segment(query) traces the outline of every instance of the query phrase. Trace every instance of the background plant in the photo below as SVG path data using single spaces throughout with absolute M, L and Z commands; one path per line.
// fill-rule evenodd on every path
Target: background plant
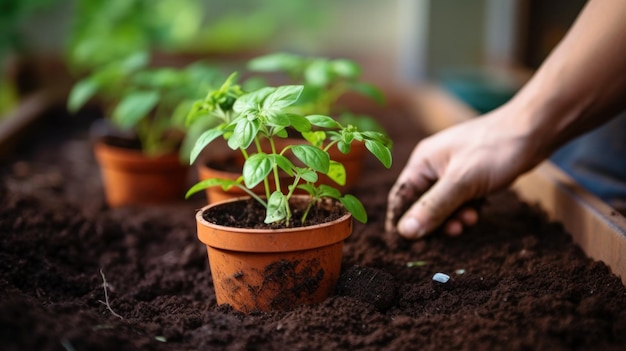
M 18 88 L 13 80 L 15 78 L 7 74 L 10 69 L 10 58 L 18 58 L 26 54 L 30 49 L 24 37 L 23 29 L 27 26 L 27 22 L 37 13 L 46 10 L 59 0 L 2 0 L 0 3 L 0 119 L 18 103 L 19 95 Z
M 149 58 L 146 53 L 138 52 L 124 59 L 112 62 L 96 69 L 89 75 L 76 83 L 70 93 L 68 101 L 68 109 L 74 113 L 83 106 L 94 96 L 100 97 L 105 106 L 106 113 L 116 127 L 123 131 L 132 131 L 139 141 L 143 152 L 152 156 L 176 151 L 182 144 L 181 157 L 186 161 L 191 146 L 197 135 L 193 133 L 199 127 L 186 125 L 185 119 L 192 102 L 200 97 L 224 76 L 217 68 L 198 62 L 179 69 L 167 67 L 155 68 L 148 67 Z
M 361 80 L 362 70 L 361 66 L 353 60 L 343 59 L 331 59 L 323 57 L 309 57 L 287 53 L 275 53 L 255 58 L 249 61 L 247 67 L 253 72 L 279 73 L 287 75 L 292 83 L 305 86 L 303 92 L 295 106 L 299 113 L 306 114 L 316 113 L 333 116 L 344 124 L 352 124 L 367 130 L 375 129 L 384 133 L 383 129 L 371 116 L 363 115 L 356 115 L 344 107 L 339 105 L 339 99 L 347 93 L 354 92 L 364 96 L 379 104 L 385 104 L 385 97 L 381 90 L 371 84 Z
M 138 51 L 180 51 L 189 45 L 197 36 L 202 27 L 205 11 L 203 1 L 197 0 L 78 0 L 67 45 L 67 59 L 72 69 L 78 74 L 124 58 Z
M 302 189 L 312 196 L 312 200 L 304 214 L 303 223 L 311 207 L 322 198 L 332 198 L 337 200 L 361 222 L 367 222 L 367 215 L 360 201 L 352 195 L 342 195 L 336 188 L 326 185 L 316 185 L 318 174 L 325 174 L 339 184 L 345 183 L 345 168 L 339 163 L 330 159 L 328 150 L 335 146 L 343 153 L 349 153 L 353 141 L 364 142 L 366 147 L 387 168 L 391 166 L 391 142 L 385 134 L 375 131 L 359 131 L 355 126 L 342 124 L 328 116 L 319 114 L 305 115 L 293 112 L 290 108 L 298 101 L 305 87 L 299 85 L 288 85 L 276 87 L 264 87 L 249 93 L 243 93 L 240 87 L 234 83 L 234 74 L 219 89 L 209 92 L 204 100 L 196 102 L 190 114 L 192 120 L 204 115 L 220 118 L 220 123 L 204 132 L 197 140 L 190 157 L 192 163 L 206 146 L 218 138 L 223 138 L 231 149 L 240 150 L 245 160 L 242 171 L 242 176 L 235 180 L 212 178 L 199 182 L 188 191 L 187 196 L 212 186 L 221 186 L 226 190 L 233 186 L 243 189 L 266 208 L 265 224 L 283 221 L 288 227 L 292 222 L 292 213 L 289 202 L 296 189 Z M 277 139 L 288 137 L 287 129 L 292 129 L 301 134 L 308 143 L 287 145 L 282 149 L 277 148 Z M 291 182 L 284 193 L 279 174 L 281 171 L 290 176 Z M 265 190 L 265 199 L 257 195 L 251 189 L 262 183 Z M 298 167 L 285 155 L 291 152 L 304 166 Z M 269 142 L 269 153 L 263 147 L 263 141 Z M 269 184 L 274 181 L 274 191 Z

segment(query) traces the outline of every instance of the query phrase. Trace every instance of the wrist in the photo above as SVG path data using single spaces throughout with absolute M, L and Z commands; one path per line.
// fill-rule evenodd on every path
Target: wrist
M 535 81 L 529 84 L 507 104 L 502 108 L 506 111 L 501 115 L 509 120 L 512 128 L 525 145 L 526 150 L 536 163 L 540 162 L 551 155 L 555 151 L 564 144 L 587 129 L 582 122 L 589 119 L 580 117 L 587 114 L 592 103 L 590 97 L 577 94 L 568 94 L 572 91 L 547 88 L 546 82 Z

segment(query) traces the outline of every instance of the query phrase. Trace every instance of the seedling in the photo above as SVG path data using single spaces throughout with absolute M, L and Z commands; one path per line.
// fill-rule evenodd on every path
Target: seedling
M 77 82 L 70 93 L 68 104 L 69 111 L 76 112 L 95 96 L 99 96 L 105 104 L 108 116 L 116 127 L 124 131 L 133 131 L 141 144 L 142 151 L 149 155 L 157 155 L 175 151 L 183 144 L 184 161 L 189 154 L 189 149 L 196 136 L 193 132 L 195 126 L 185 126 L 185 119 L 192 101 L 202 96 L 206 90 L 218 79 L 222 79 L 221 73 L 213 67 L 199 63 L 191 64 L 183 69 L 167 68 L 148 68 L 148 56 L 144 53 L 136 53 L 123 60 L 113 62 L 94 70 L 89 76 Z M 182 141 L 186 134 L 188 141 Z
M 352 125 L 345 126 L 328 116 L 319 114 L 305 115 L 293 112 L 291 108 L 300 97 L 304 89 L 302 85 L 287 85 L 276 87 L 264 87 L 245 94 L 240 86 L 235 84 L 233 73 L 219 89 L 209 92 L 205 99 L 195 102 L 189 116 L 190 124 L 202 117 L 221 120 L 219 124 L 205 131 L 196 142 L 189 158 L 192 164 L 206 146 L 218 138 L 223 138 L 231 149 L 240 151 L 245 160 L 240 178 L 236 180 L 230 180 L 213 178 L 201 181 L 188 190 L 187 197 L 197 192 L 213 186 L 221 186 L 225 191 L 234 186 L 242 189 L 266 208 L 265 223 L 284 222 L 287 227 L 292 223 L 292 212 L 289 202 L 296 189 L 301 189 L 310 195 L 312 200 L 305 212 L 303 222 L 313 205 L 324 197 L 339 200 L 355 218 L 363 223 L 367 222 L 367 215 L 361 202 L 351 194 L 342 195 L 336 188 L 326 185 L 316 185 L 318 174 L 325 174 L 338 184 L 345 183 L 345 168 L 341 163 L 331 160 L 327 150 L 335 146 L 343 153 L 349 153 L 353 141 L 365 143 L 366 148 L 388 169 L 391 165 L 391 141 L 382 133 L 374 131 L 360 131 Z M 292 144 L 278 150 L 277 139 L 288 137 L 287 128 L 296 131 L 304 138 L 304 143 Z M 279 172 L 283 172 L 288 175 L 291 183 L 283 189 Z M 251 189 L 263 183 L 265 197 L 258 196 Z M 298 167 L 286 156 L 288 152 L 304 165 Z M 272 180 L 276 190 L 272 191 L 270 185 Z M 269 150 L 262 147 L 264 143 L 269 144 Z

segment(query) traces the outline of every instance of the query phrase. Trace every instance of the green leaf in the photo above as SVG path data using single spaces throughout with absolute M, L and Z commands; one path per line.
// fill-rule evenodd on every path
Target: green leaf
M 370 131 L 365 131 L 360 133 L 366 139 L 377 141 L 389 148 L 391 148 L 392 144 L 392 142 L 390 138 L 385 134 L 380 132 Z
M 192 186 L 186 193 L 185 198 L 189 198 L 192 195 L 198 192 L 214 186 L 222 186 L 222 188 L 226 190 L 235 185 L 239 182 L 232 180 L 228 179 L 210 178 L 211 179 L 206 179 L 199 182 Z
M 331 160 L 330 163 L 329 171 L 327 174 L 328 177 L 335 182 L 340 185 L 345 185 L 346 181 L 346 171 L 344 165 L 336 161 Z
M 303 132 L 301 133 L 304 139 L 310 143 L 314 146 L 319 147 L 321 147 L 326 139 L 326 133 L 323 131 L 314 131 L 312 132 Z
M 351 148 L 351 144 L 346 142 L 342 140 L 341 140 L 337 142 L 337 147 L 343 154 L 347 154 L 349 153 Z
M 155 91 L 140 91 L 126 95 L 119 103 L 113 111 L 113 120 L 121 129 L 132 129 L 141 120 L 147 117 L 159 101 L 159 93 Z
M 267 113 L 265 115 L 267 119 L 268 124 L 271 125 L 275 126 L 286 127 L 290 125 L 291 120 L 286 114 L 282 113 Z
M 370 84 L 359 82 L 355 82 L 350 85 L 351 89 L 371 99 L 382 106 L 385 102 L 385 97 L 383 93 L 376 87 Z
M 347 194 L 339 199 L 344 206 L 353 216 L 357 220 L 362 223 L 367 223 L 367 214 L 365 209 L 363 205 L 357 198 L 349 194 Z
M 365 146 L 386 168 L 390 168 L 392 164 L 392 157 L 390 149 L 380 142 L 371 140 L 365 140 Z
M 287 215 L 286 208 L 287 204 L 287 200 L 284 194 L 279 191 L 274 191 L 270 196 L 268 200 L 267 207 L 266 217 L 264 221 L 266 223 L 273 223 L 285 219 Z
M 242 118 L 237 121 L 232 136 L 228 140 L 228 144 L 230 148 L 234 150 L 238 148 L 247 149 L 254 140 L 258 132 L 259 128 L 259 120 L 250 120 L 247 118 Z
M 311 184 L 306 183 L 304 184 L 300 184 L 296 187 L 303 190 L 313 197 L 315 197 L 315 196 L 317 192 L 317 188 Z
M 245 94 L 237 98 L 233 106 L 233 111 L 239 114 L 247 114 L 251 111 L 258 112 L 263 101 L 269 94 L 276 90 L 276 88 L 270 87 L 265 87 L 250 93 Z
M 289 136 L 287 131 L 286 131 L 285 127 L 275 127 L 271 132 L 270 134 L 281 138 L 286 138 Z
M 80 108 L 84 106 L 95 94 L 99 88 L 99 84 L 95 81 L 87 78 L 82 80 L 75 84 L 70 92 L 68 100 L 68 110 L 73 113 L 77 112 Z
M 358 78 L 361 74 L 361 69 L 359 65 L 353 61 L 345 59 L 339 59 L 331 61 L 331 66 L 334 72 L 338 75 L 342 77 L 353 79 Z
M 185 125 L 187 126 L 191 126 L 199 117 L 207 115 L 208 113 L 204 108 L 204 101 L 199 100 L 201 101 L 194 101 L 185 119 Z
M 296 168 L 297 172 L 300 176 L 303 179 L 308 182 L 314 183 L 318 181 L 318 177 L 317 173 L 308 169 L 304 168 Z
M 310 123 L 316 126 L 320 127 L 337 129 L 341 129 L 342 127 L 337 121 L 332 118 L 328 116 L 322 115 L 310 115 L 305 117 Z
M 206 131 L 201 134 L 196 141 L 191 151 L 190 156 L 190 164 L 193 164 L 204 148 L 210 143 L 218 137 L 224 134 L 224 129 L 220 128 L 222 126 L 215 128 Z
M 278 71 L 291 72 L 301 67 L 303 59 L 293 54 L 281 53 L 272 54 L 261 56 L 250 60 L 247 65 L 248 69 L 259 72 L 274 72 Z
M 334 78 L 334 74 L 332 66 L 327 60 L 323 59 L 318 59 L 310 64 L 306 69 L 304 73 L 305 77 L 305 81 L 309 84 L 315 86 L 325 86 L 331 82 Z
M 263 181 L 269 174 L 272 170 L 273 163 L 271 158 L 267 154 L 263 153 L 259 153 L 251 156 L 245 161 L 242 174 L 243 174 L 245 186 L 251 189 Z
M 147 65 L 149 61 L 149 54 L 144 51 L 140 51 L 132 54 L 127 57 L 120 62 L 119 66 L 125 73 L 129 73 Z
M 274 111 L 283 109 L 293 104 L 299 97 L 303 89 L 303 85 L 288 85 L 284 86 L 281 86 L 277 88 L 271 93 L 265 97 L 262 106 L 262 110 L 267 110 Z
M 291 149 L 294 155 L 307 166 L 314 170 L 325 174 L 328 173 L 330 164 L 330 158 L 328 153 L 316 147 L 309 145 L 293 145 Z
M 341 194 L 339 190 L 333 187 L 323 184 L 322 183 L 319 187 L 318 192 L 318 196 L 321 197 L 328 197 L 336 199 L 340 199 L 341 198 Z
M 311 130 L 311 123 L 304 117 L 298 114 L 288 113 L 285 115 L 290 119 L 290 123 L 298 132 L 302 133 L 307 132 Z
M 192 103 L 190 100 L 182 100 L 176 104 L 172 104 L 173 109 L 171 115 L 171 124 L 177 128 L 184 130 L 186 126 L 186 119 Z
M 271 159 L 274 164 L 275 164 L 281 169 L 286 172 L 289 176 L 293 176 L 293 171 L 296 167 L 293 164 L 287 157 L 281 155 L 277 155 L 271 154 L 273 155 L 268 155 Z
M 165 89 L 174 87 L 178 85 L 184 84 L 184 74 L 177 69 L 167 68 L 140 71 L 133 77 L 133 81 L 142 86 L 159 89 L 163 88 Z

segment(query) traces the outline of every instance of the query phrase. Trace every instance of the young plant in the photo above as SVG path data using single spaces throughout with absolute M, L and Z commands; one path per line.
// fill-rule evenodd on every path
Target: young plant
M 293 84 L 299 84 L 304 85 L 304 89 L 299 100 L 294 105 L 294 109 L 303 114 L 310 114 L 317 113 L 332 116 L 344 124 L 353 124 L 364 130 L 369 130 L 373 128 L 381 132 L 385 132 L 372 117 L 364 115 L 357 115 L 338 105 L 340 97 L 349 92 L 356 92 L 380 104 L 384 104 L 385 98 L 382 92 L 374 85 L 361 81 L 362 68 L 354 61 L 346 59 L 330 59 L 322 57 L 308 57 L 286 53 L 275 53 L 251 59 L 247 64 L 248 69 L 255 72 L 280 73 L 287 75 Z
M 388 169 L 391 165 L 391 141 L 382 133 L 374 131 L 360 131 L 352 125 L 344 126 L 329 116 L 317 114 L 305 115 L 293 112 L 291 108 L 300 97 L 304 89 L 302 85 L 290 85 L 275 87 L 266 87 L 244 94 L 239 86 L 232 84 L 235 76 L 231 76 L 219 90 L 209 92 L 206 99 L 196 102 L 190 114 L 192 118 L 204 115 L 219 116 L 221 123 L 205 131 L 197 140 L 190 157 L 191 164 L 206 146 L 218 138 L 223 138 L 231 149 L 240 150 L 245 160 L 242 171 L 242 176 L 235 180 L 213 178 L 201 181 L 188 190 L 187 197 L 197 192 L 213 186 L 220 186 L 226 190 L 234 186 L 242 189 L 266 208 L 265 223 L 283 222 L 288 227 L 292 222 L 292 212 L 289 202 L 296 189 L 305 190 L 312 199 L 302 219 L 303 224 L 311 208 L 322 198 L 332 198 L 340 201 L 356 220 L 366 223 L 367 217 L 363 204 L 353 195 L 342 195 L 336 188 L 326 185 L 316 185 L 318 174 L 325 174 L 340 185 L 344 182 L 346 174 L 343 165 L 330 159 L 328 150 L 335 146 L 343 153 L 349 153 L 353 141 L 364 142 L 366 147 Z M 306 142 L 288 145 L 279 150 L 277 140 L 288 136 L 287 129 L 293 129 L 302 135 Z M 259 196 L 250 190 L 263 183 L 265 197 Z M 279 172 L 285 172 L 290 178 L 290 184 L 283 186 Z M 287 154 L 294 156 L 303 165 L 297 166 Z M 269 144 L 269 149 L 263 144 Z
M 168 68 L 148 68 L 148 56 L 144 53 L 136 53 L 123 60 L 113 62 L 94 70 L 90 75 L 76 83 L 70 93 L 68 101 L 68 111 L 76 112 L 95 96 L 99 96 L 105 104 L 106 113 L 116 127 L 123 131 L 132 131 L 140 142 L 142 151 L 148 155 L 154 156 L 175 151 L 182 146 L 181 156 L 184 161 L 188 157 L 190 145 L 196 136 L 190 131 L 194 128 L 186 126 L 185 119 L 192 102 L 203 94 L 217 79 L 221 79 L 222 75 L 216 68 L 200 63 L 194 63 L 182 69 Z

